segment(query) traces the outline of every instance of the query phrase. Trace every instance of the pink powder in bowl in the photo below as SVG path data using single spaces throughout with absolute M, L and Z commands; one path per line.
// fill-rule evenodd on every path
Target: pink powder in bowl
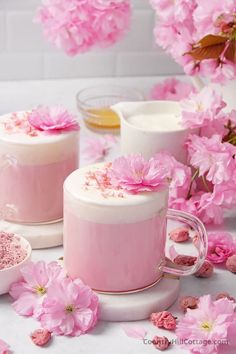
M 27 256 L 27 249 L 23 247 L 20 237 L 12 233 L 2 232 L 0 232 L 0 270 L 6 269 L 16 265 L 22 262 Z

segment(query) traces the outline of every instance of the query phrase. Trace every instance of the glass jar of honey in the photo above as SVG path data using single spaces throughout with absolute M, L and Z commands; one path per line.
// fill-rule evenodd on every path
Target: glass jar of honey
M 118 133 L 120 126 L 120 121 L 118 116 L 110 107 L 115 104 L 119 102 L 130 101 L 128 102 L 137 101 L 144 101 L 144 96 L 137 90 L 132 88 L 112 85 L 102 85 L 100 86 L 90 87 L 82 90 L 77 94 L 76 98 L 77 102 L 77 106 L 83 118 L 85 123 L 88 128 L 97 132 L 106 133 Z

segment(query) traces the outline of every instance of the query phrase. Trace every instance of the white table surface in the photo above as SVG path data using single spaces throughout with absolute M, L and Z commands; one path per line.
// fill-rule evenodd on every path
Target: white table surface
M 19 354 L 37 354 L 41 353 L 62 354 L 66 353 L 75 354 L 109 354 L 113 353 L 118 354 L 134 354 L 154 353 L 158 351 L 151 345 L 145 344 L 140 340 L 134 339 L 127 337 L 122 328 L 122 324 L 118 323 L 100 322 L 92 332 L 86 335 L 73 338 L 59 337 L 55 337 L 49 347 L 43 349 L 35 346 L 29 338 L 29 334 L 40 326 L 35 320 L 18 316 L 11 307 L 11 301 L 10 296 L 0 296 L 0 338 L 9 343 L 14 353 Z M 5 82 L 0 83 L 0 114 L 6 113 L 10 111 L 23 110 L 33 107 L 39 104 L 62 104 L 72 111 L 77 112 L 75 102 L 75 95 L 77 91 L 86 86 L 94 85 L 102 83 L 114 83 L 127 85 L 141 89 L 147 93 L 151 86 L 162 78 L 148 78 L 98 79 L 63 80 L 53 81 Z M 216 294 L 220 292 L 229 292 L 232 296 L 236 296 L 236 276 L 222 268 L 217 268 L 213 276 L 208 279 L 198 279 L 193 276 L 188 277 L 181 280 L 181 295 L 194 295 L 199 296 L 205 294 Z M 49 261 L 54 260 L 63 255 L 63 247 L 59 247 L 52 249 L 33 251 L 33 260 L 42 260 Z M 165 335 L 170 339 L 176 337 L 170 332 L 157 329 L 147 321 L 140 321 L 137 324 L 147 329 L 147 338 L 152 339 L 154 335 Z M 226 218 L 225 225 L 220 227 L 232 232 L 236 237 L 236 220 L 233 212 L 231 217 Z M 178 354 L 188 353 L 174 344 L 168 351 L 169 353 Z M 178 316 L 178 305 L 177 303 L 172 306 L 171 310 Z M 84 128 L 82 131 L 82 144 L 85 135 L 91 134 Z M 229 353 L 235 353 L 235 349 L 227 352 Z M 112 154 L 116 155 L 117 151 L 114 150 Z

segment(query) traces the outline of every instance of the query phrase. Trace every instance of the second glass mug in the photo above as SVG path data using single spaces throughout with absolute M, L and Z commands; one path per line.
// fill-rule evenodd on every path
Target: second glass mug
M 78 277 L 93 289 L 99 292 L 111 294 L 137 292 L 152 286 L 160 280 L 165 272 L 179 276 L 187 276 L 195 273 L 202 265 L 205 259 L 207 251 L 207 234 L 204 226 L 199 219 L 185 212 L 168 209 L 168 187 L 163 191 L 153 193 L 148 202 L 136 204 L 127 201 L 125 205 L 113 204 L 109 205 L 109 200 L 102 204 L 80 197 L 71 194 L 66 181 L 64 187 L 64 234 L 65 266 L 68 273 L 73 279 Z M 193 266 L 186 268 L 169 267 L 166 263 L 165 251 L 167 219 L 183 222 L 193 229 L 199 237 L 199 241 L 196 246 L 198 250 L 198 258 Z

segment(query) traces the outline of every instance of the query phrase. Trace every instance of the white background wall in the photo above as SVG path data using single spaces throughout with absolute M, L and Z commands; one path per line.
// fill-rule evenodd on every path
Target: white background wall
M 40 4 L 40 0 L 0 0 L 0 80 L 45 79 L 65 78 L 88 77 L 123 76 L 146 76 L 166 74 L 175 74 L 183 72 L 179 67 L 154 44 L 153 34 L 154 20 L 154 14 L 149 4 L 149 0 L 132 0 L 133 6 L 133 16 L 131 30 L 124 40 L 113 47 L 105 50 L 94 50 L 88 53 L 79 55 L 73 58 L 67 56 L 47 43 L 43 38 L 40 26 L 32 23 L 36 8 Z

